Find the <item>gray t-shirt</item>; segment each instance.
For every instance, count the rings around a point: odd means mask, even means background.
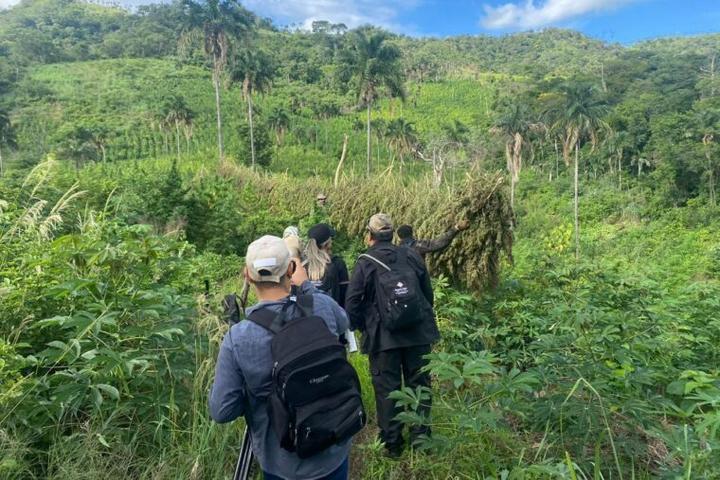
[[[338,468],[349,454],[351,440],[335,445],[308,459],[301,459],[294,453],[282,449],[270,422],[267,400],[271,390],[272,357],[270,347],[272,336],[266,329],[250,321],[241,321],[230,329],[223,340],[218,358],[214,383],[210,393],[209,405],[212,418],[219,423],[227,423],[243,415],[250,427],[253,452],[264,471],[283,478],[294,479],[299,478],[311,480],[326,476]],[[300,294],[313,294],[313,309],[315,314],[324,320],[331,332],[339,336],[348,329],[349,321],[343,309],[330,297],[316,290],[310,282],[305,282],[300,288]],[[263,301],[247,309],[247,315],[260,308],[268,308],[279,312],[287,300],[273,302]],[[297,305],[290,305],[287,311],[290,316],[295,314]]]

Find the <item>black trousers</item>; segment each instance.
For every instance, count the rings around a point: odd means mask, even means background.
[[[414,389],[419,386],[430,387],[431,382],[429,373],[420,371],[428,362],[422,357],[431,352],[431,345],[416,346],[394,349],[371,354],[369,358],[376,403],[377,420],[380,431],[380,439],[389,448],[396,448],[403,445],[402,424],[393,419],[401,411],[388,396],[392,391],[399,390],[403,385]],[[421,434],[430,434],[429,427],[423,426],[412,427],[410,432],[411,442]],[[431,407],[431,400],[420,406],[419,412],[429,419]]]

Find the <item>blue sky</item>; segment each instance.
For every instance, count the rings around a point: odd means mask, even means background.
[[[446,36],[462,34],[484,34],[497,35],[511,32],[533,30],[549,27],[571,28],[610,42],[630,43],[656,37],[720,32],[720,0],[241,0],[246,6],[260,15],[272,18],[279,25],[292,25],[309,26],[313,20],[320,19],[344,23],[351,27],[366,23],[383,26],[395,32],[418,36]],[[150,2],[153,0],[118,0],[127,7]],[[10,6],[20,0],[0,0],[0,8]]]
[[[610,42],[631,43],[639,40],[662,36],[720,32],[720,0],[245,0],[245,4],[259,14],[273,18],[279,24],[298,24],[309,25],[313,19],[326,19],[354,26],[367,22],[384,26],[398,32],[415,35],[447,36],[461,34],[497,34],[538,29],[553,26],[571,28]]]

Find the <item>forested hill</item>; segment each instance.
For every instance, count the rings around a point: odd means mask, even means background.
[[[530,122],[538,125],[563,83],[591,86],[609,107],[605,120],[618,135],[604,146],[615,150],[619,167],[596,159],[585,165],[585,171],[627,170],[627,175],[655,174],[651,187],[663,191],[667,204],[678,204],[713,189],[701,180],[709,175],[702,144],[704,131],[716,122],[702,112],[714,111],[720,90],[714,57],[720,49],[720,35],[655,40],[629,46],[605,43],[568,30],[552,29],[504,36],[464,36],[442,39],[390,35],[388,42],[400,48],[407,102],[383,99],[374,104],[375,159],[379,165],[396,156],[418,157],[412,153],[442,138],[470,145],[458,163],[486,159],[490,167],[503,168],[502,149],[489,129],[505,116],[513,99],[523,105]],[[170,153],[172,142],[181,143],[186,152],[212,149],[215,135],[211,62],[203,50],[203,40],[182,2],[143,6],[133,12],[72,0],[26,0],[11,9],[0,12],[0,108],[11,121],[18,149],[11,161],[31,166],[49,152],[80,161],[141,158]],[[345,134],[362,132],[364,116],[356,90],[341,68],[353,33],[344,25],[316,21],[311,32],[280,29],[267,20],[249,14],[255,28],[252,40],[238,38],[264,66],[270,82],[256,94],[259,158],[273,169],[309,174],[324,171],[331,173]],[[247,129],[241,82],[232,83],[232,65],[239,61],[236,51],[221,83],[227,100],[222,106],[229,151],[235,158],[247,158],[250,150],[242,132]],[[166,123],[168,111],[181,105],[188,112],[181,129]],[[363,157],[365,142],[361,135],[349,135],[349,158]],[[531,141],[541,155],[532,157],[539,167],[551,165],[543,153],[548,144],[535,133]],[[410,127],[412,142],[397,139]]]
[[[33,64],[91,60],[107,58],[141,58],[183,55],[183,34],[187,24],[180,2],[142,6],[134,13],[121,9],[72,0],[25,0],[12,9],[0,11],[0,50],[11,67],[18,67]],[[600,63],[631,57],[640,53],[697,55],[704,56],[716,48],[720,39],[719,35],[660,39],[625,47],[596,40],[574,31],[557,29],[548,29],[540,32],[500,36],[461,36],[442,39],[398,36],[398,43],[403,49],[405,66],[408,71],[431,78],[461,73],[465,69],[472,71],[491,71],[538,76],[549,74],[599,74]],[[279,63],[289,68],[297,64],[286,60],[299,59],[310,60],[309,68],[326,65],[333,58],[324,54],[339,48],[346,26],[319,22],[313,32],[289,31],[276,28],[267,20],[255,19],[266,33],[267,47],[283,46],[282,50],[271,48]]]
[[[137,58],[175,56],[184,54],[180,41],[186,28],[180,3],[142,6],[134,14],[124,10],[71,0],[26,0],[12,9],[0,12],[0,41],[11,65],[23,65],[126,57]],[[574,73],[586,70],[622,52],[622,48],[591,39],[573,31],[551,29],[537,33],[526,33],[501,37],[479,36],[464,36],[445,39],[398,37],[408,71],[433,78],[443,75],[455,74],[467,66],[472,70],[540,74],[557,72]],[[309,60],[308,70],[331,63],[332,56],[325,55],[339,47],[346,28],[320,23],[314,33],[279,30],[266,21],[257,19],[266,34],[264,40],[278,62],[288,68],[297,66],[297,60]]]

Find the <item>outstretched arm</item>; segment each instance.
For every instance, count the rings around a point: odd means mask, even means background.
[[[422,255],[443,250],[448,247],[460,230],[453,226],[445,232],[437,237],[432,239],[418,239],[415,245],[415,249]]]
[[[456,237],[458,233],[467,229],[470,224],[468,220],[464,219],[456,224],[438,237],[428,240],[417,240],[415,247],[416,251],[422,255],[424,255],[428,253],[440,251],[448,247],[454,238]]]

